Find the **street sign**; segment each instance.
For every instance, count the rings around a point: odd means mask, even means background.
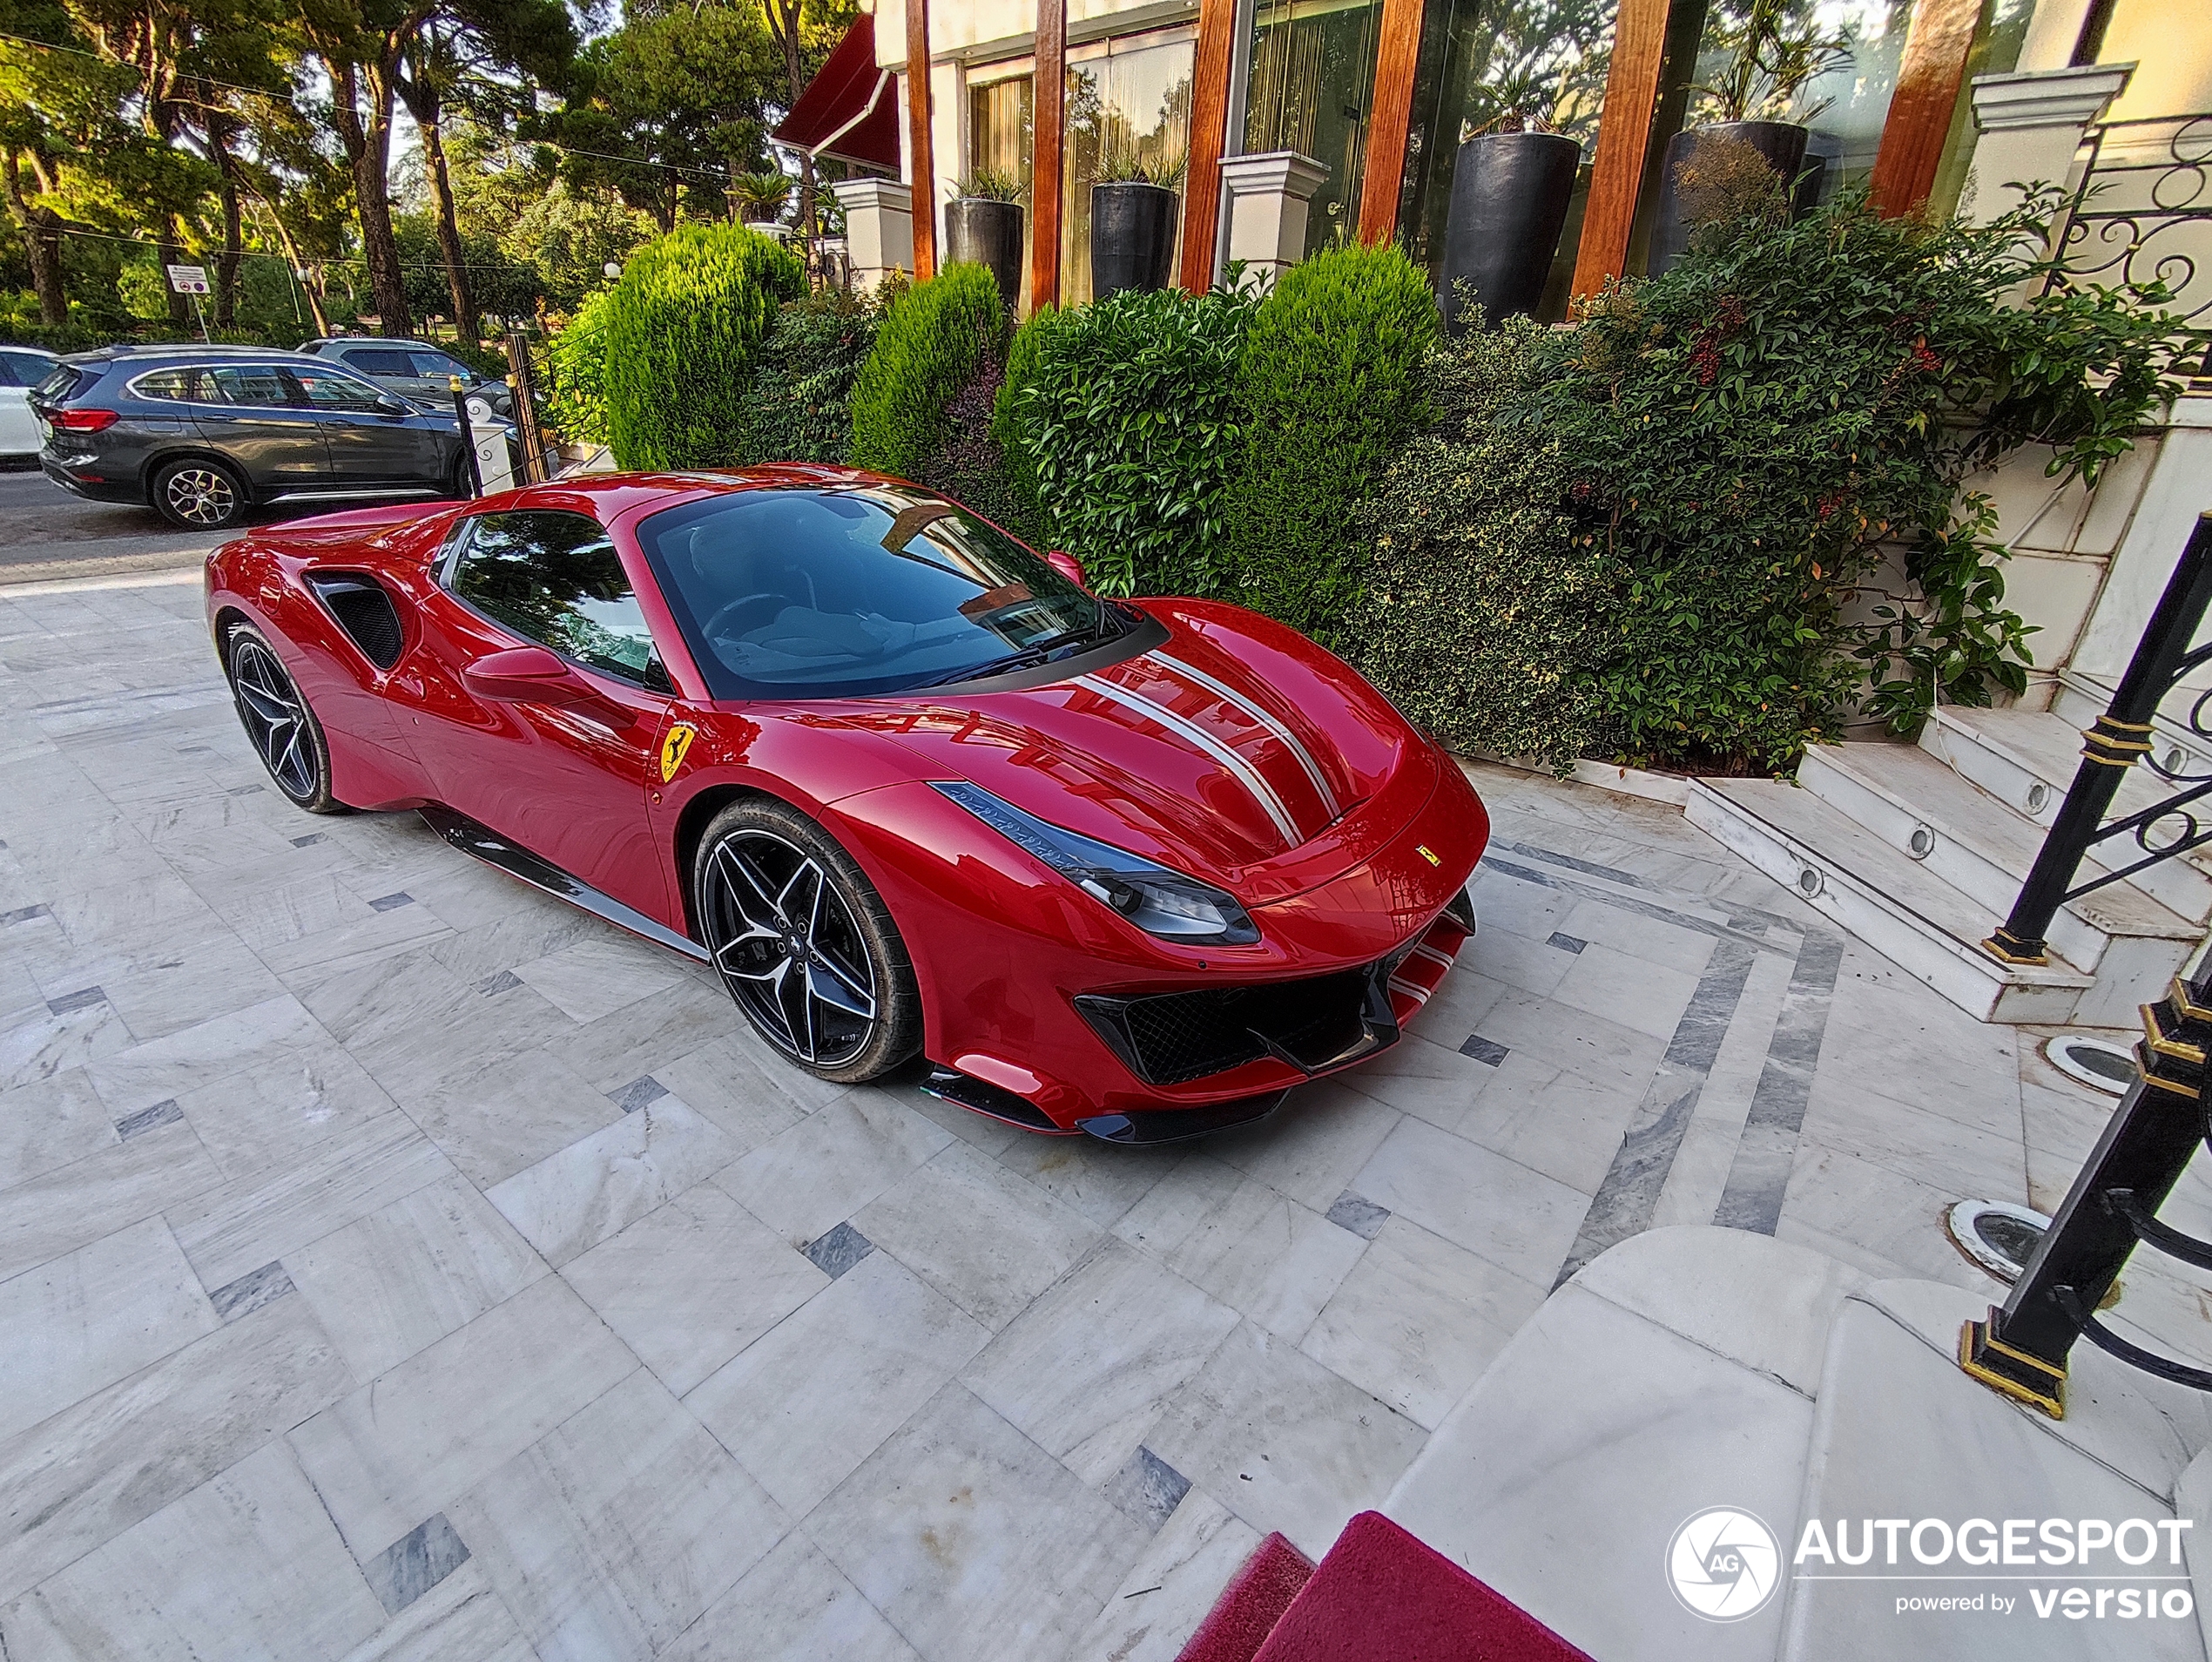
[[[206,294],[212,291],[205,267],[198,265],[171,264],[165,267],[170,286],[174,292],[182,294]]]

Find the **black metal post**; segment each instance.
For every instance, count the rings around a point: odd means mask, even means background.
[[[467,410],[467,386],[458,375],[449,377],[449,385],[462,443],[467,477],[469,483],[471,498],[480,497],[484,494],[482,476],[476,458],[472,424]]]
[[[504,342],[510,370],[508,381],[511,390],[515,422],[523,454],[524,483],[531,484],[545,483],[550,476],[544,439],[538,419],[527,340],[519,331],[509,331]]]
[[[2142,1008],[2147,1036],[2136,1047],[2139,1078],[2121,1104],[2005,1305],[1961,1330],[1959,1362],[1967,1374],[2057,1418],[2062,1418],[2068,1355],[2082,1335],[2134,1365],[2203,1389],[2212,1376],[2153,1355],[2107,1334],[2093,1317],[2139,1240],[2197,1262],[2205,1248],[2158,1223],[2154,1217],[2205,1137],[2206,1047],[2212,1044],[2212,960],[2185,982],[2177,976],[2162,1001]]]
[[[2001,962],[2023,965],[2048,963],[2046,931],[2065,898],[2083,858],[2133,761],[2151,751],[2152,718],[2173,683],[2212,596],[2212,512],[2201,516],[2107,711],[2084,733],[2083,761],[2005,923],[1981,946]]]

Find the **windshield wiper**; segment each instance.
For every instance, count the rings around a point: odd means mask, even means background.
[[[951,672],[941,677],[915,683],[904,690],[914,691],[988,678],[1050,662],[1099,643],[1095,629],[1067,630],[996,659]]]

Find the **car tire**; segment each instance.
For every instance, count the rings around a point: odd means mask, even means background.
[[[902,938],[879,893],[848,853],[815,821],[780,800],[753,796],[726,806],[709,824],[697,848],[692,872],[693,914],[724,983],[755,1031],[787,1059],[825,1080],[849,1084],[879,1078],[919,1051],[922,1033],[921,1003],[916,978]]]
[[[247,740],[280,792],[295,806],[314,814],[337,814],[353,811],[331,794],[332,768],[327,741],[320,724],[266,637],[248,623],[233,624],[225,640],[223,662]]]
[[[245,514],[249,501],[246,485],[237,471],[228,465],[206,457],[188,457],[163,463],[153,474],[150,491],[151,504],[171,524],[186,530],[217,530],[233,527]]]
[[[448,483],[446,494],[448,499],[458,501],[473,500],[475,495],[475,480],[470,470],[469,453],[465,449],[457,450],[451,479]]]

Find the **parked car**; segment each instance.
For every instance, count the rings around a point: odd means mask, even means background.
[[[59,361],[57,355],[32,347],[0,344],[0,463],[17,465],[34,462],[43,442],[37,421],[29,406],[29,393]]]
[[[1466,888],[1489,834],[1486,812],[1460,767],[1345,664],[1280,623],[1217,601],[1097,597],[1067,555],[1041,555],[947,499],[876,475],[792,464],[718,474],[586,476],[431,510],[386,506],[256,530],[209,560],[206,613],[244,728],[279,791],[307,812],[416,808],[454,846],[715,970],[754,1031],[789,1064],[834,1082],[858,1083],[926,1057],[925,1090],[1025,1129],[1137,1145],[1177,1140],[1259,1119],[1295,1084],[1357,1064],[1399,1042],[1476,927]]]
[[[97,501],[146,503],[179,527],[215,530],[231,525],[251,506],[282,503],[469,495],[471,477],[457,419],[450,411],[428,411],[320,357],[247,348],[107,348],[61,359],[30,395],[30,407],[45,428],[40,463],[47,476],[80,497]]]
[[[502,380],[489,377],[431,343],[401,338],[344,336],[319,338],[303,342],[300,351],[332,360],[415,402],[450,408],[452,376],[462,376],[467,390],[467,409],[472,422],[507,421],[512,418],[512,393]]]

